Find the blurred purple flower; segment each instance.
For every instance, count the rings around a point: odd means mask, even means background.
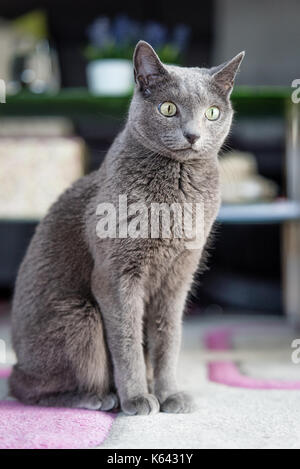
[[[130,19],[127,15],[119,15],[114,19],[112,26],[112,34],[116,43],[116,44],[120,45],[129,44],[136,42],[139,36],[140,30],[140,26],[138,22]]]
[[[183,24],[177,24],[173,32],[173,36],[172,41],[174,45],[178,48],[180,52],[184,51],[187,47],[190,36],[190,29],[187,25]]]
[[[137,21],[130,18],[127,15],[123,14],[117,16],[112,20],[104,16],[98,18],[88,27],[87,32],[90,44],[87,48],[87,55],[91,61],[97,58],[117,57],[128,58],[132,56],[133,47],[139,39],[144,39],[149,43],[163,55],[165,61],[175,63],[179,60],[181,53],[186,49],[190,34],[190,28],[183,24],[178,24],[173,30],[169,31],[167,27],[155,21],[150,21],[143,25]]]
[[[152,45],[152,47],[157,48],[164,46],[167,42],[167,28],[161,24],[156,22],[148,22],[145,27],[143,33],[143,39]]]
[[[88,27],[87,31],[90,42],[95,46],[99,47],[103,47],[107,44],[112,41],[111,28],[110,21],[108,17],[99,17]]]

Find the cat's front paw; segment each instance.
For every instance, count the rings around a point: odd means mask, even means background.
[[[91,410],[95,410],[110,411],[116,409],[118,406],[118,398],[115,393],[111,393],[104,396],[100,396],[96,394],[88,394],[82,398],[78,406],[78,407],[87,409]]]
[[[188,394],[184,392],[178,392],[168,396],[161,404],[161,411],[169,413],[189,413],[195,411],[195,406],[193,398]]]
[[[155,414],[159,412],[159,403],[157,399],[154,395],[150,394],[142,394],[144,395],[139,395],[131,399],[124,401],[121,405],[122,409],[126,414],[131,415],[146,415]]]
[[[106,395],[102,400],[101,410],[104,411],[111,411],[117,409],[119,406],[119,401],[117,395],[114,393],[110,393]]]

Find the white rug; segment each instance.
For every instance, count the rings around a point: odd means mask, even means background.
[[[167,448],[171,449],[200,448],[300,448],[300,390],[279,390],[238,388],[210,382],[207,377],[207,362],[227,360],[233,360],[240,363],[241,372],[257,378],[291,380],[300,380],[300,365],[293,364],[291,360],[291,341],[297,337],[285,324],[283,320],[274,319],[262,320],[249,318],[211,319],[204,321],[192,319],[186,320],[184,330],[184,344],[181,356],[179,370],[180,381],[183,388],[190,391],[196,399],[197,411],[188,415],[160,414],[148,417],[128,417],[121,414],[114,422],[111,432],[101,448]],[[242,324],[241,330],[235,334],[234,350],[225,352],[219,351],[208,351],[204,350],[203,337],[207,332],[221,326],[230,327]]]

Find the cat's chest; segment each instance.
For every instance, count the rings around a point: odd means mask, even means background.
[[[143,236],[132,239],[126,240],[126,244],[129,257],[134,251],[134,262],[140,261],[139,267],[151,281],[149,284],[159,285],[163,279],[178,261],[179,256],[192,255],[195,259],[199,260],[204,245],[218,211],[220,199],[218,170],[216,166],[200,164],[196,165],[170,162],[162,167],[145,166],[141,169],[137,166],[136,172],[126,179],[125,191],[130,212],[134,219],[128,221],[136,228],[144,227]],[[201,236],[198,249],[193,244],[196,225]],[[137,209],[141,214],[138,225],[134,214]]]
[[[158,239],[150,239],[143,247],[143,254],[152,283],[159,285],[161,279],[165,277],[182,256],[190,256],[199,261],[207,238],[217,214],[220,202],[219,180],[218,171],[213,169],[200,173],[195,172],[189,166],[187,169],[178,167],[176,172],[165,174],[160,173],[155,176],[151,175],[144,187],[140,188],[141,192],[141,198],[145,197],[149,210],[150,227],[148,232],[157,234]],[[154,215],[160,212],[160,219]]]
[[[219,175],[217,166],[213,164],[202,167],[198,165],[194,166],[191,164],[176,163],[162,170],[150,171],[145,174],[145,178],[142,184],[136,188],[139,193],[138,198],[146,200],[148,204],[156,203],[165,204],[202,204],[204,209],[214,211],[214,207],[218,205],[220,197],[219,180]]]

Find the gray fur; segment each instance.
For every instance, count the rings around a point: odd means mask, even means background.
[[[12,321],[13,341],[18,360],[10,380],[11,393],[26,404],[69,406],[108,410],[117,406],[119,399],[122,410],[128,414],[150,414],[160,410],[170,412],[189,412],[193,406],[191,398],[177,389],[176,368],[180,345],[182,313],[204,248],[189,251],[183,239],[98,238],[96,234],[96,206],[103,201],[118,204],[118,194],[127,194],[129,203],[142,201],[146,203],[203,202],[205,210],[205,240],[209,234],[220,205],[218,166],[218,152],[229,131],[233,114],[229,97],[235,74],[243,57],[243,52],[226,64],[214,69],[186,68],[163,65],[151,47],[142,40],[137,46],[134,59],[136,86],[125,127],[112,144],[100,169],[79,180],[58,199],[38,227],[19,270],[14,296]],[[171,118],[161,116],[157,106],[164,101],[173,101],[181,113]],[[210,105],[217,105],[222,113],[217,121],[208,121],[203,113]],[[192,147],[183,135],[187,132],[199,135]]]

